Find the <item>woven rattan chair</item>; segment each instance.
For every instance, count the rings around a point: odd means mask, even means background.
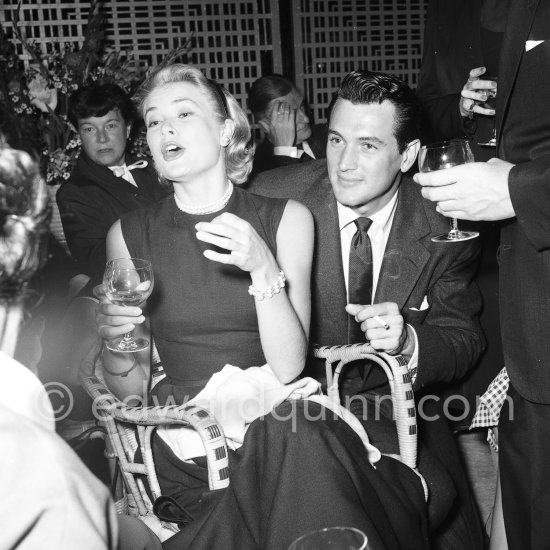
[[[118,503],[118,511],[139,517],[145,520],[154,516],[152,503],[145,489],[142,479],[146,477],[154,500],[160,496],[160,489],[153,462],[151,447],[151,434],[158,425],[180,425],[194,428],[199,433],[205,448],[208,466],[210,489],[219,489],[229,485],[228,457],[224,434],[214,417],[206,410],[197,406],[130,407],[115,397],[95,373],[81,375],[83,385],[94,402],[94,408],[108,436],[108,449],[121,472],[124,482],[124,496]],[[339,403],[338,384],[340,373],[348,363],[362,359],[369,359],[383,368],[390,383],[401,458],[402,462],[417,472],[417,435],[415,402],[409,373],[404,358],[375,352],[368,344],[325,347],[315,346],[313,356],[326,360],[328,395],[334,402]],[[135,457],[138,446],[141,450],[142,462],[136,462]],[[176,531],[175,525],[167,525],[168,529]]]
[[[210,489],[226,488],[229,483],[228,456],[225,437],[215,418],[205,409],[191,405],[155,407],[131,407],[114,396],[97,375],[88,373],[81,376],[83,385],[93,400],[93,408],[105,429],[107,434],[106,452],[115,462],[116,467],[122,475],[123,482],[123,495],[116,503],[117,513],[124,513],[142,519],[159,534],[155,526],[159,521],[153,513],[153,505],[142,481],[145,476],[154,501],[161,493],[153,461],[151,439],[154,429],[159,426],[176,425],[191,427],[198,433],[204,446],[207,460],[209,484]],[[163,528],[173,532],[177,531],[176,525],[161,522]],[[136,461],[136,452],[139,446],[141,452],[142,462]]]
[[[417,468],[417,430],[416,407],[410,374],[407,365],[406,359],[400,355],[393,356],[386,353],[375,351],[369,343],[334,346],[314,346],[313,351],[314,357],[325,360],[327,383],[327,396],[336,403],[340,404],[339,389],[339,380],[342,370],[350,363],[360,360],[369,360],[383,368],[389,381],[392,399],[393,411],[397,432],[400,455],[400,460],[418,474],[422,483],[426,500],[428,496],[427,484]]]

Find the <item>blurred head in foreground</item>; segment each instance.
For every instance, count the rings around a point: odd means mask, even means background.
[[[40,176],[37,163],[26,153],[3,146],[0,140],[0,348],[9,355],[13,355],[18,330],[29,285],[36,271],[45,263],[48,238],[49,210],[48,194],[44,180]]]

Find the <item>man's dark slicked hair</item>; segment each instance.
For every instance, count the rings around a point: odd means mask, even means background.
[[[420,137],[420,105],[414,91],[403,81],[397,77],[386,73],[363,70],[356,70],[345,76],[336,92],[333,104],[339,99],[347,100],[354,104],[369,104],[376,103],[380,104],[387,100],[395,106],[394,124],[393,129],[400,153],[404,151],[409,143]]]

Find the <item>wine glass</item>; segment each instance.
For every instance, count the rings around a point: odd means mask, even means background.
[[[497,90],[496,86],[497,84],[497,77],[489,75],[482,75],[480,79],[493,81],[496,87],[486,90],[487,96],[486,102],[484,103],[483,107],[489,109],[495,110],[496,106],[496,102]],[[496,131],[495,118],[493,115],[493,133],[491,139],[486,142],[478,142],[479,145],[483,146],[492,147],[496,147]]]
[[[446,141],[425,145],[421,147],[419,155],[419,170],[422,172],[428,172],[450,168],[454,166],[466,163],[473,162],[474,158],[469,145],[467,141],[460,139]],[[479,236],[479,232],[473,231],[463,231],[458,229],[457,218],[451,218],[451,229],[448,233],[436,236],[430,239],[435,242],[452,242],[468,240]]]
[[[358,529],[350,527],[331,527],[308,533],[300,537],[289,546],[288,550],[368,550],[367,539],[366,535]]]
[[[147,260],[135,258],[119,258],[107,261],[103,279],[106,294],[110,301],[118,305],[129,306],[139,305],[149,297],[153,289],[154,280],[151,262]],[[149,346],[149,341],[144,338],[134,338],[131,331],[122,337],[116,338],[107,343],[107,349],[118,352],[135,352],[143,350]]]

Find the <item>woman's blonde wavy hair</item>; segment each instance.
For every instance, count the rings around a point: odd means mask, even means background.
[[[235,130],[225,150],[225,164],[228,178],[235,184],[242,184],[246,181],[251,170],[254,151],[249,122],[244,112],[235,98],[216,82],[207,78],[199,69],[190,65],[182,64],[172,64],[156,70],[143,82],[134,97],[138,107],[143,116],[144,103],[148,96],[157,88],[171,83],[186,82],[194,84],[205,94],[214,112],[221,122],[230,117],[235,123]]]

